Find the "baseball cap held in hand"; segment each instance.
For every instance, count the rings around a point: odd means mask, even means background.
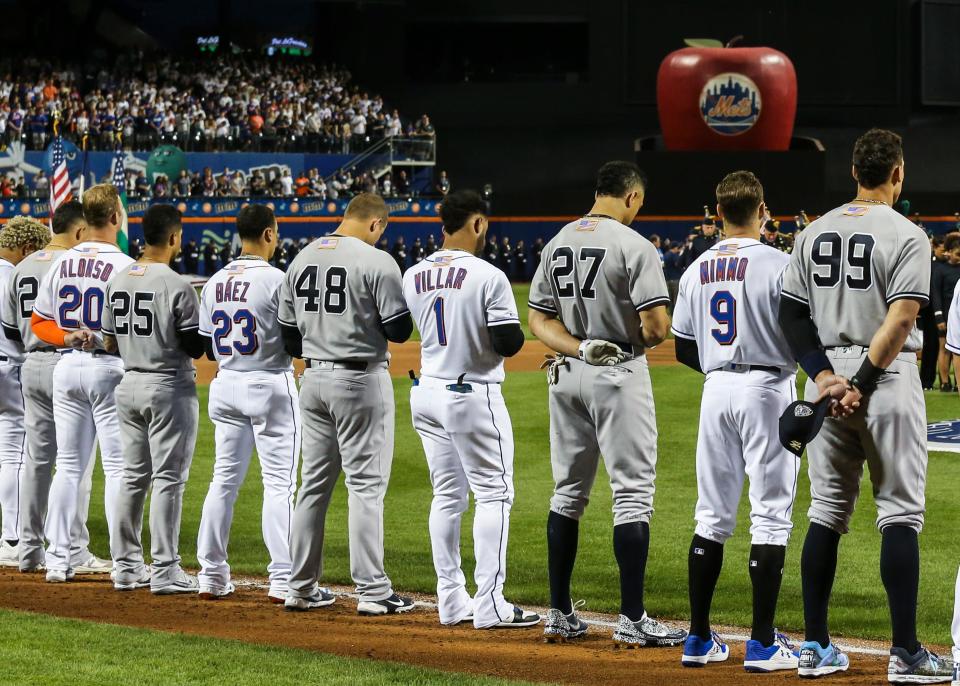
[[[830,404],[830,398],[826,397],[815,403],[804,401],[797,401],[789,405],[780,417],[779,424],[779,435],[781,444],[789,451],[798,457],[802,455],[804,448],[818,433],[828,412]]]

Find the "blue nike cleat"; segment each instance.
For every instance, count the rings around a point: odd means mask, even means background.
[[[711,637],[708,641],[692,634],[688,636],[684,644],[684,650],[681,660],[682,665],[688,667],[702,667],[711,662],[722,662],[727,660],[729,656],[729,647],[722,640],[716,632],[711,632]]]

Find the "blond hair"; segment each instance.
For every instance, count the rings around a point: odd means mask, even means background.
[[[93,186],[84,193],[82,198],[83,210],[85,220],[90,227],[99,228],[107,225],[111,217],[117,210],[119,195],[117,190],[112,184],[102,183]]]
[[[28,248],[31,252],[45,248],[51,237],[50,229],[42,223],[29,217],[18,215],[9,220],[0,231],[0,248],[9,249]]]

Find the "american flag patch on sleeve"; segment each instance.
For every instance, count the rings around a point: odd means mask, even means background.
[[[318,240],[317,245],[317,249],[335,249],[337,246],[339,241],[339,237],[323,237]]]
[[[847,216],[860,217],[865,215],[870,208],[866,206],[850,205],[845,208],[843,212],[843,216]]]
[[[147,269],[147,265],[137,264],[132,264],[128,271],[128,275],[133,276],[145,276]]]

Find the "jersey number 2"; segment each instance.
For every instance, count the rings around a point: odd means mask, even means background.
[[[723,346],[731,345],[737,337],[736,310],[737,305],[736,300],[729,291],[717,291],[710,300],[710,307],[711,317],[721,326],[711,329],[711,334],[718,343]]]

